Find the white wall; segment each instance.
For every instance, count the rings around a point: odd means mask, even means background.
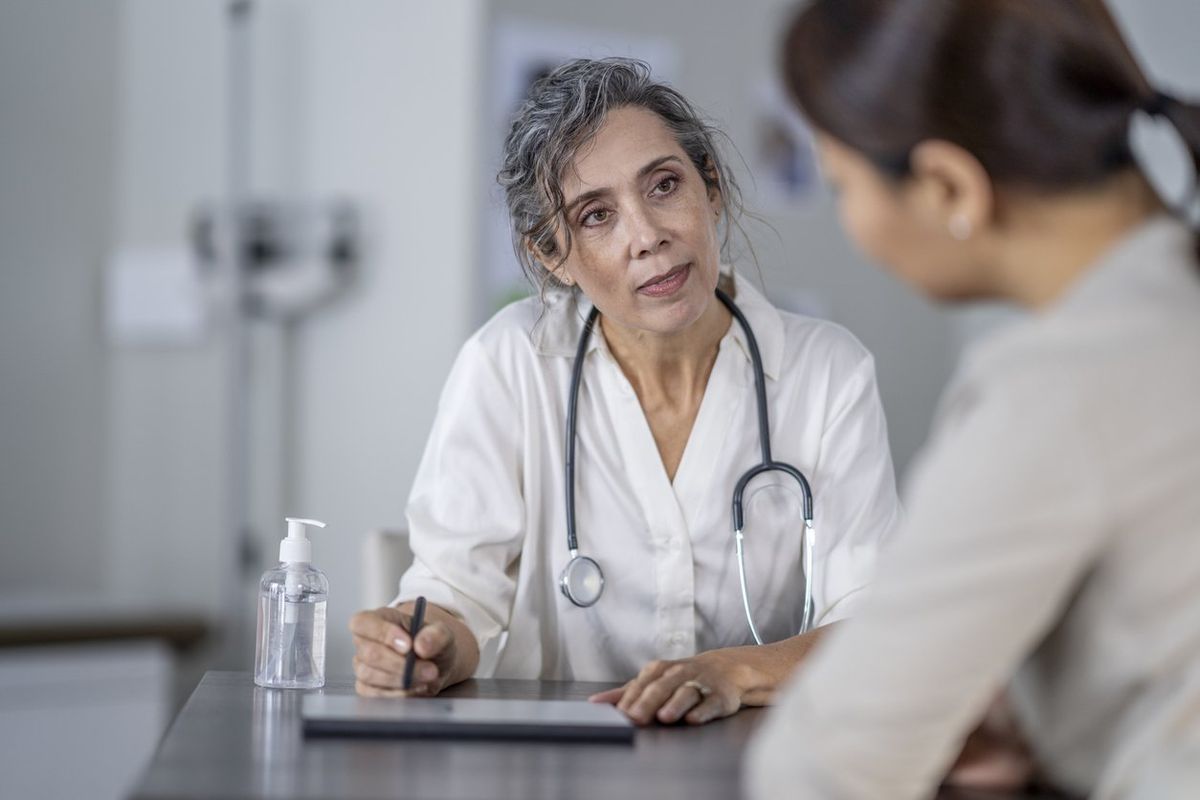
[[[362,534],[371,527],[403,524],[404,506],[449,365],[470,330],[471,281],[474,273],[473,192],[477,170],[474,135],[478,108],[482,6],[474,0],[432,3],[353,0],[335,4],[315,3],[307,38],[313,46],[307,156],[312,190],[319,195],[338,193],[363,201],[370,223],[367,270],[355,296],[303,330],[299,344],[303,367],[298,437],[301,446],[297,489],[306,513],[323,514],[338,528],[315,548],[339,590],[329,606],[331,663],[348,672],[351,654],[345,622],[359,606],[358,568]]]
[[[7,591],[96,591],[103,585],[105,428],[107,374],[100,339],[99,287],[103,255],[112,239],[111,210],[118,49],[116,0],[76,3],[69,0],[7,0],[0,4],[0,595]]]
[[[403,523],[403,506],[444,376],[468,328],[472,251],[469,187],[476,171],[473,148],[480,5],[470,0],[434,4],[361,0],[333,4],[302,0],[260,2],[254,13],[254,190],[268,195],[350,199],[362,208],[367,230],[361,279],[348,295],[301,325],[294,342],[292,383],[298,388],[294,424],[279,420],[285,351],[275,327],[258,324],[253,333],[255,523],[263,564],[274,559],[284,513],[316,516],[331,525],[314,540],[314,562],[330,574],[329,659],[331,672],[349,672],[350,648],[344,622],[358,606],[358,547],[367,528]],[[187,601],[220,610],[223,573],[232,568],[231,536],[223,524],[226,408],[222,340],[215,330],[201,348],[113,352],[111,416],[113,587],[156,601]],[[130,0],[125,4],[119,241],[124,246],[181,244],[186,222],[197,204],[223,192],[225,93],[223,2]],[[285,472],[276,461],[279,438],[288,436],[296,462]],[[291,478],[295,505],[284,509],[282,485]],[[253,615],[252,596],[242,596],[246,614]]]
[[[1151,80],[1163,88],[1194,100],[1200,99],[1200,49],[1197,45],[1196,31],[1200,29],[1200,5],[1193,0],[1107,0],[1134,43],[1138,55]]]
[[[127,601],[158,605],[173,603],[217,610],[222,538],[222,434],[224,421],[221,341],[210,331],[201,344],[193,347],[108,347],[109,415],[107,420],[108,566],[108,591]],[[125,0],[121,12],[119,138],[114,153],[119,172],[112,203],[115,210],[113,248],[184,247],[187,221],[200,201],[218,197],[222,191],[224,146],[222,3],[204,0],[158,3],[151,0]]]

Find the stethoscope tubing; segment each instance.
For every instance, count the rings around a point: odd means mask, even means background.
[[[718,287],[714,293],[731,313],[745,334],[754,370],[761,462],[745,472],[735,485],[731,507],[740,585],[745,613],[754,640],[760,645],[764,643],[754,622],[747,583],[744,553],[744,519],[743,498],[746,487],[756,476],[773,471],[783,472],[791,477],[801,486],[805,527],[802,544],[805,580],[805,592],[801,631],[805,632],[811,629],[813,608],[813,551],[815,532],[813,522],[813,496],[809,482],[801,471],[787,463],[774,461],[771,454],[769,418],[765,378],[761,355],[753,330],[743,313],[726,293]],[[575,514],[575,464],[578,399],[585,354],[600,312],[593,307],[587,317],[578,344],[573,365],[567,406],[564,462],[568,549],[570,561],[560,576],[560,588],[572,603],[580,607],[589,607],[599,599],[604,584],[603,573],[597,561],[579,554]],[[593,594],[573,585],[573,577],[580,573],[580,566],[598,578],[598,587]]]
[[[586,320],[578,343],[573,365],[566,417],[565,458],[565,495],[568,543],[568,549],[573,559],[578,553],[575,506],[575,480],[576,422],[579,390],[587,347],[599,314],[598,308],[593,307]]]

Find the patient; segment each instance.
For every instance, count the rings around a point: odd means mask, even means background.
[[[816,0],[799,13],[785,38],[784,67],[793,96],[818,132],[820,154],[847,231],[864,251],[923,294],[938,301],[1006,300],[1028,309],[1029,318],[972,348],[942,401],[934,431],[909,484],[908,515],[860,613],[804,664],[752,746],[746,775],[753,798],[927,798],[961,754],[955,779],[1020,786],[1031,771],[1070,793],[1100,798],[1197,798],[1200,794],[1200,259],[1194,226],[1200,214],[1195,175],[1200,159],[1200,107],[1155,91],[1100,0]],[[1180,140],[1190,193],[1183,197],[1151,184],[1130,121],[1151,119]],[[962,742],[1005,686],[1009,721],[997,732],[993,713],[962,753]]]

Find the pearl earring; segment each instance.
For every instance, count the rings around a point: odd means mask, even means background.
[[[948,229],[952,238],[958,241],[965,241],[970,238],[972,231],[972,226],[970,221],[965,214],[959,213],[951,217],[948,224]]]

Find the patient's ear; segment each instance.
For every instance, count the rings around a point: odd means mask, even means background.
[[[963,148],[951,142],[936,139],[923,141],[913,149],[910,160],[911,177],[907,194],[917,213],[944,230],[955,239],[964,239],[992,224],[996,201],[994,185],[985,168],[975,156]]]

